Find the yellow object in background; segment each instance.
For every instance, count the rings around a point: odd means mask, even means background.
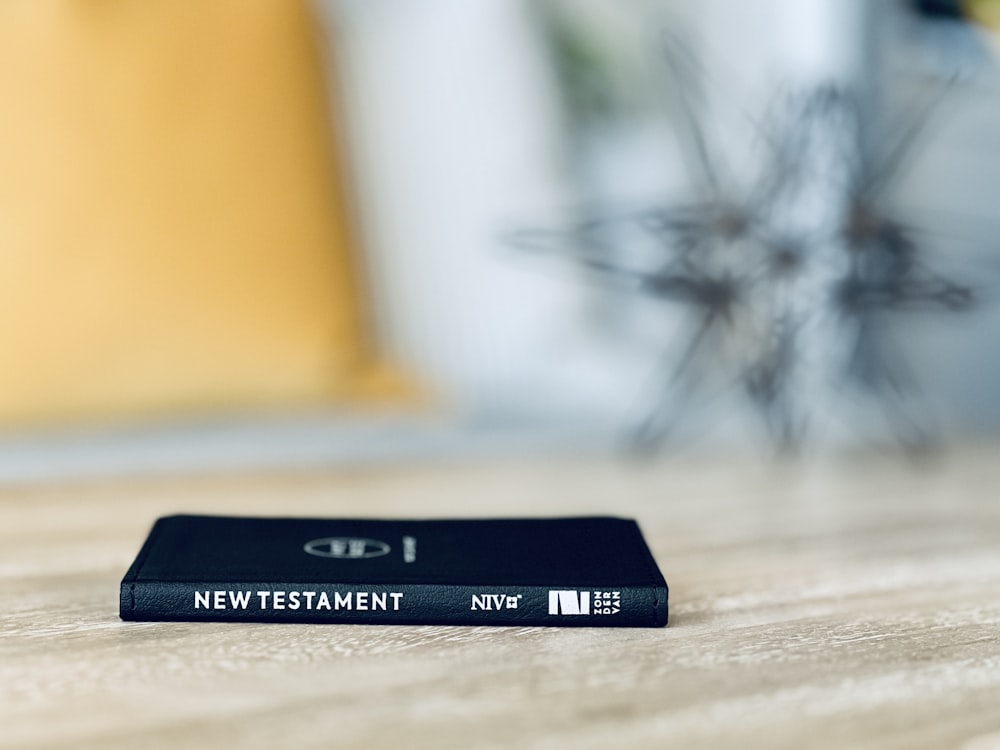
[[[1000,30],[1000,0],[963,0],[962,5],[964,12],[974,20],[996,31]]]
[[[992,51],[994,56],[1000,56],[1000,0],[963,0],[962,5],[963,13],[974,22],[984,27],[989,33],[984,35],[989,47]]]
[[[5,0],[0,6],[0,402],[0,423],[148,415],[190,410],[306,404],[353,395],[372,369],[348,240],[345,203],[317,45],[318,30],[306,4],[297,0]]]

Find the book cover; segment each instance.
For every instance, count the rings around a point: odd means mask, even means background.
[[[667,624],[668,588],[634,520],[609,517],[519,519],[397,520],[263,518],[182,515],[159,518],[121,584],[120,615],[123,620],[242,621],[333,623],[661,627]]]

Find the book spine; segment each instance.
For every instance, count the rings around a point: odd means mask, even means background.
[[[633,586],[595,589],[569,586],[541,586],[373,585],[269,583],[124,582],[121,587],[120,617],[124,620],[157,621],[219,621],[387,624],[422,624],[539,626],[634,627],[661,627],[667,624],[667,588],[655,586]]]

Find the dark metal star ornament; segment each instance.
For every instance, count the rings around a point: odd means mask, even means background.
[[[886,190],[912,154],[933,103],[894,133],[880,133],[860,94],[832,85],[776,95],[765,120],[752,126],[763,151],[746,188],[736,186],[719,150],[712,148],[690,85],[697,63],[678,43],[669,42],[666,56],[678,81],[689,139],[688,168],[700,199],[645,209],[624,216],[592,218],[562,231],[520,231],[508,239],[521,249],[570,259],[595,276],[630,291],[682,308],[691,320],[679,350],[668,355],[657,378],[660,391],[633,428],[632,443],[642,449],[654,448],[669,437],[682,412],[707,388],[734,386],[755,412],[773,444],[783,451],[801,445],[818,411],[836,409],[836,398],[858,393],[877,408],[892,434],[906,447],[923,447],[933,436],[915,396],[917,386],[892,342],[892,315],[913,310],[967,311],[977,298],[971,287],[937,274],[927,262],[918,229],[895,217],[887,206]],[[656,250],[652,255],[632,252],[627,238],[639,231]]]

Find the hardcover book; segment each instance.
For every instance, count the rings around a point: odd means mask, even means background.
[[[243,621],[339,623],[659,627],[667,624],[668,588],[634,520],[609,517],[464,520],[397,520],[258,518],[183,515],[159,518],[121,584],[120,615],[123,620]]]

